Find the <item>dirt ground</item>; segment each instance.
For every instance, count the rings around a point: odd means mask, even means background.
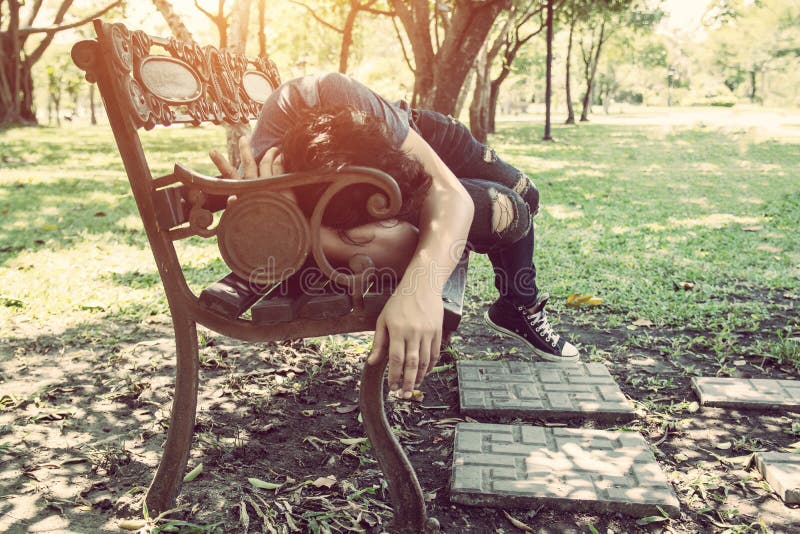
[[[202,388],[190,469],[202,463],[202,473],[184,485],[179,510],[170,516],[218,533],[343,531],[381,532],[391,520],[388,496],[379,470],[364,441],[356,407],[359,371],[368,334],[275,344],[240,344],[206,332],[201,338]],[[121,520],[141,517],[141,496],[156,466],[168,419],[174,356],[168,317],[161,316],[139,325],[108,322],[43,332],[24,322],[13,326],[20,335],[0,348],[0,532],[118,532]],[[454,425],[466,419],[458,414],[455,369],[448,369],[431,376],[423,386],[423,402],[388,401],[389,415],[429,497],[429,514],[439,520],[445,532],[522,532],[508,517],[527,525],[533,532],[800,532],[800,508],[783,504],[747,462],[753,450],[779,450],[800,440],[800,420],[796,414],[697,408],[686,370],[713,375],[716,367],[700,353],[668,361],[656,347],[636,342],[638,331],[587,326],[578,311],[560,323],[583,345],[600,347],[593,359],[605,363],[637,408],[638,418],[627,427],[638,430],[647,438],[682,503],[681,517],[642,525],[623,515],[572,513],[547,508],[499,510],[451,505],[448,494]],[[479,320],[485,304],[470,304],[449,358],[516,358],[521,351],[514,343],[486,331]],[[738,361],[734,376],[791,378],[785,370]],[[774,320],[785,325],[796,304],[786,298]],[[254,488],[249,478],[280,484],[276,490]],[[648,329],[648,339],[668,339],[671,332]],[[549,422],[555,424],[594,426],[582,421]],[[165,517],[151,525],[169,525]]]

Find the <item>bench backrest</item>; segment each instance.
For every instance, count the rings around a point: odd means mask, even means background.
[[[105,60],[110,67],[108,80],[115,102],[130,119],[136,128],[179,123],[200,124],[204,122],[242,124],[256,118],[265,99],[280,83],[280,77],[274,62],[267,57],[251,58],[212,46],[201,47],[198,43],[181,41],[173,37],[165,38],[150,35],[140,30],[130,31],[123,23],[107,23],[97,19],[94,23],[102,58],[80,55],[80,49],[73,56],[78,64],[88,72],[92,67],[91,61]],[[107,91],[104,95],[107,107],[109,95]]]
[[[94,20],[96,39],[78,42],[72,49],[73,62],[84,70],[88,81],[97,83],[108,117],[164,286],[173,314],[176,307],[194,306],[196,299],[186,282],[173,241],[193,236],[214,237],[216,232],[214,213],[226,209],[229,194],[214,195],[191,183],[192,177],[182,179],[174,172],[163,176],[153,177],[139,134],[140,129],[151,129],[158,125],[215,123],[241,126],[256,118],[266,98],[281,82],[274,63],[268,57],[255,59],[211,46],[200,47],[197,43],[153,36],[139,30],[131,31],[123,24]]]

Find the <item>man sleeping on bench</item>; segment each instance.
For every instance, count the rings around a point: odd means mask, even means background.
[[[498,158],[492,149],[478,142],[465,126],[453,118],[431,111],[412,109],[405,102],[391,103],[363,85],[341,73],[301,77],[284,83],[267,98],[251,139],[240,138],[241,173],[215,150],[210,156],[224,177],[245,179],[293,172],[336,169],[346,165],[374,167],[394,177],[402,193],[403,205],[395,220],[375,220],[361,207],[372,193],[369,186],[345,188],[333,198],[322,220],[322,246],[328,258],[342,263],[355,254],[368,254],[380,270],[397,273],[397,287],[378,317],[370,361],[389,356],[388,386],[407,399],[438,361],[443,319],[442,289],[465,249],[489,255],[499,296],[483,317],[489,327],[524,342],[533,354],[550,361],[577,361],[579,354],[575,346],[553,331],[546,314],[547,293],[539,293],[535,281],[533,216],[538,210],[539,192],[528,176]],[[282,192],[309,216],[322,190],[313,184]]]

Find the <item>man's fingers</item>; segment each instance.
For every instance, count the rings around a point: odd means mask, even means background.
[[[440,357],[440,352],[442,340],[442,331],[438,330],[434,336],[431,345],[431,355],[428,367],[425,374],[427,375],[436,366],[439,361]]]
[[[276,163],[279,157],[279,149],[276,147],[272,147],[265,153],[259,164],[260,177],[268,177],[282,174],[282,166],[278,169]]]
[[[223,178],[239,179],[240,177],[238,171],[234,168],[223,154],[216,150],[209,151],[210,158],[217,168]]]
[[[258,167],[255,161],[250,144],[250,140],[249,136],[243,136],[238,139],[240,156],[242,165],[242,176],[245,178],[258,178]]]
[[[424,379],[429,369],[429,364],[431,360],[431,339],[427,337],[423,337],[420,344],[420,349],[419,358],[415,382],[415,388],[419,387]]]
[[[411,398],[416,385],[420,359],[419,349],[419,340],[414,340],[416,341],[406,345],[406,349],[405,359],[403,367],[403,377],[402,396],[405,398]]]
[[[274,175],[284,174],[283,158],[283,154],[277,154],[277,156],[273,159],[272,164],[272,170]]]
[[[421,341],[425,338],[421,338],[416,332],[405,340],[405,351],[403,363],[403,373],[402,396],[405,398],[410,398],[416,385],[420,359],[421,358],[420,349]]]
[[[373,340],[373,346],[370,354],[368,358],[368,363],[373,364],[377,363],[383,356],[386,352],[386,349],[388,338],[386,331],[385,325],[381,317],[379,317],[376,326],[376,328]]]
[[[388,382],[390,388],[393,392],[401,388],[401,379],[404,373],[404,360],[407,358],[405,353],[406,347],[405,341],[400,335],[393,335],[389,331],[389,361]]]

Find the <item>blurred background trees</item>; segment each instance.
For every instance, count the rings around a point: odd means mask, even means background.
[[[0,0],[0,123],[58,123],[66,119],[89,120],[96,105],[88,84],[76,83],[76,72],[67,58],[71,43],[92,33],[86,23],[98,13],[159,34],[189,32],[199,42],[244,48],[250,56],[267,52],[279,66],[284,79],[319,71],[343,71],[392,99],[404,98],[415,105],[466,117],[481,140],[494,130],[495,116],[544,112],[546,80],[545,0],[233,0],[156,0],[142,3],[81,0]],[[800,97],[800,0],[696,0],[692,22],[677,24],[676,7],[688,5],[678,0],[553,0],[552,110],[556,121],[590,120],[593,113],[619,113],[633,106],[755,105],[762,106],[799,106]]]

